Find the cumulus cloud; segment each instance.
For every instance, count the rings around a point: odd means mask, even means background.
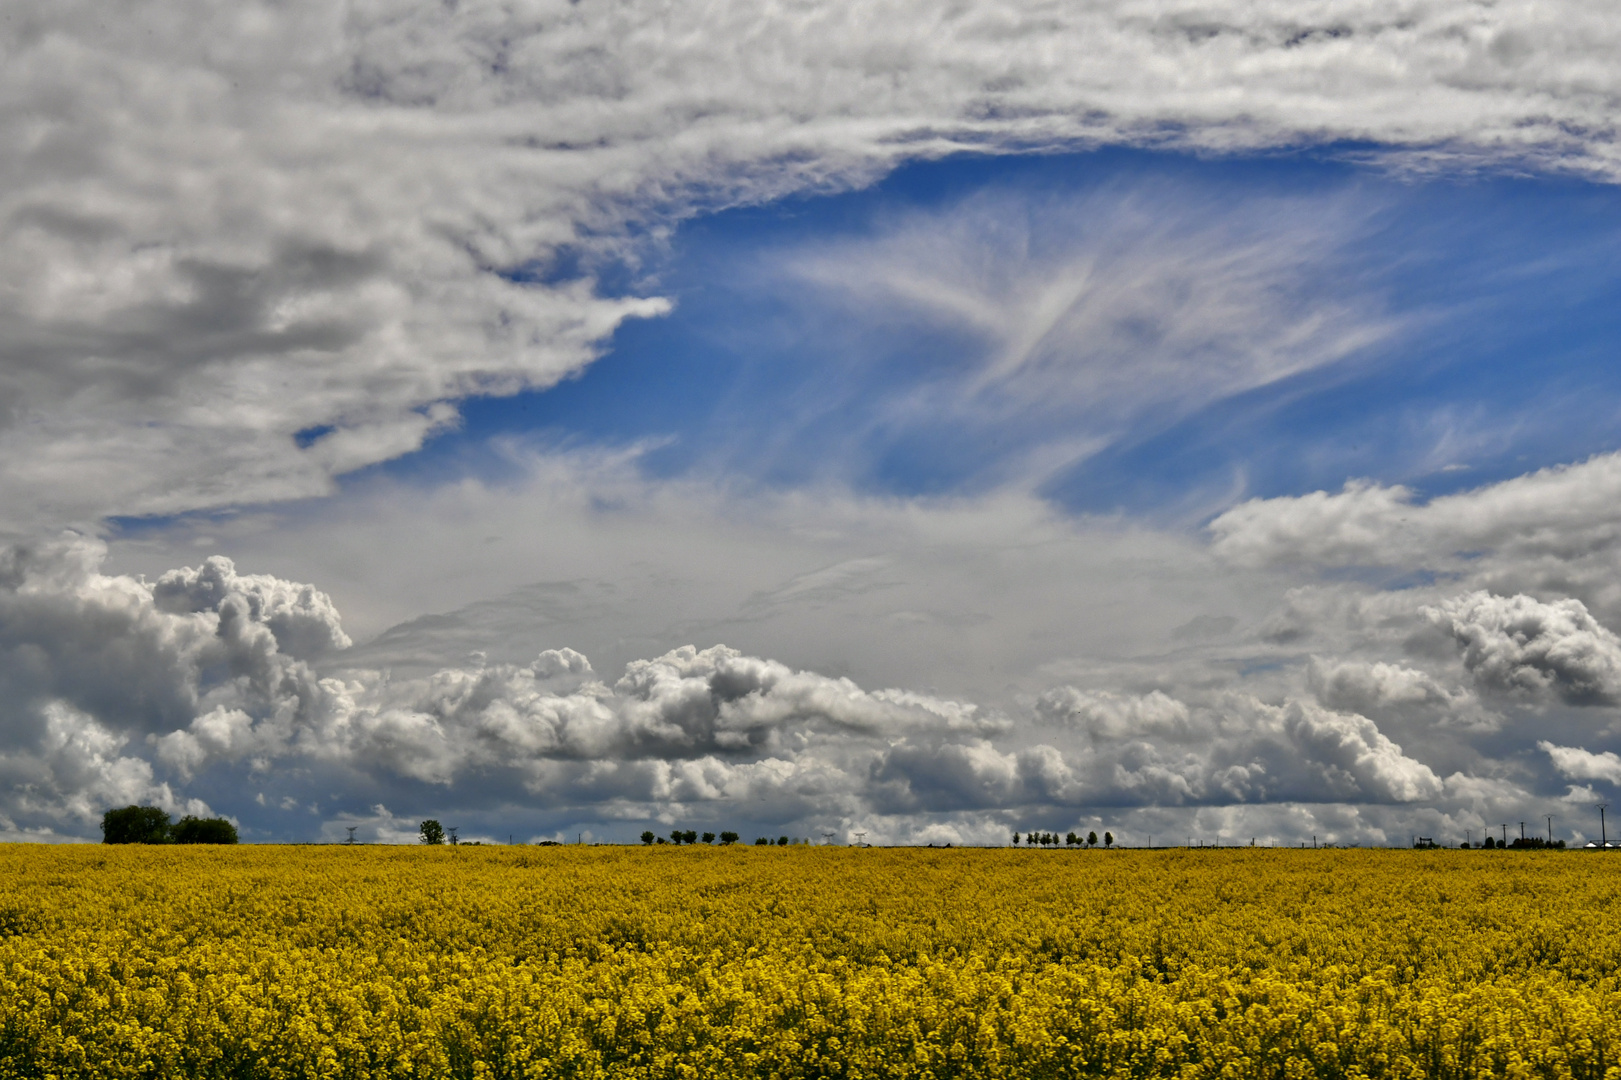
[[[1322,141],[1384,143],[1411,165],[1467,158],[1615,174],[1616,24],[1591,5],[1389,5],[1371,0],[1320,11],[1292,4],[941,8],[912,2],[778,9],[740,2],[669,8],[657,5],[194,4],[177,0],[154,9],[67,3],[13,5],[0,37],[0,320],[7,328],[0,381],[0,504],[12,529],[324,493],[335,475],[407,452],[456,421],[458,399],[549,385],[588,364],[620,321],[669,310],[657,295],[604,296],[589,274],[706,207],[864,183],[902,160],[959,150],[1167,143],[1221,150]]]
[[[1295,699],[1276,704],[1224,689],[1187,701],[1160,690],[1138,693],[1057,687],[1017,717],[972,703],[904,689],[867,690],[850,679],[805,671],[723,646],[682,648],[632,663],[610,684],[573,648],[549,648],[527,663],[472,661],[409,677],[355,663],[333,601],[313,586],[241,571],[221,557],[147,581],[101,572],[102,544],[68,535],[52,545],[8,551],[0,607],[0,677],[6,680],[3,814],[20,828],[67,830],[124,801],[206,810],[191,791],[207,787],[250,813],[319,812],[327,777],[378,796],[376,804],[449,797],[485,816],[507,805],[601,821],[671,820],[724,813],[777,822],[817,820],[891,836],[989,837],[1018,814],[1289,803],[1403,805],[1441,798],[1443,782],[1364,716]],[[379,838],[398,838],[404,825],[381,809],[349,820]],[[260,810],[236,804],[256,789]]]
[[[1462,663],[1479,685],[1501,692],[1548,693],[1572,705],[1614,705],[1621,690],[1621,639],[1597,622],[1578,599],[1566,599],[1545,603],[1523,595],[1505,597],[1477,591],[1425,611],[1431,620],[1454,638],[1462,650]]]
[[[1593,753],[1581,748],[1559,746],[1544,740],[1537,743],[1538,748],[1548,754],[1560,774],[1573,780],[1599,780],[1614,784],[1621,784],[1621,757],[1612,752]]]

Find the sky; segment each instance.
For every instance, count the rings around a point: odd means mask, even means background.
[[[244,840],[411,842],[426,817],[488,842],[624,841],[677,829],[895,844],[1006,844],[1014,831],[1111,831],[1122,843],[1406,844],[1528,832],[1586,844],[1621,785],[1621,197],[1621,19],[1592,4],[1527,2],[883,3],[403,2],[98,5],[21,2],[0,13],[0,841],[96,841],[103,811],[134,803],[235,821]]]

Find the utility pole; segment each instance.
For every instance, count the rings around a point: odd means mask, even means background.
[[[450,835],[450,844],[453,846],[458,844],[459,842],[457,835],[459,827],[446,827]]]
[[[358,826],[347,826],[348,837],[345,843],[349,845],[352,845],[356,843],[355,836]]]
[[[1506,823],[1504,823],[1500,826],[1502,830],[1502,846],[1506,846]]]
[[[835,835],[833,832],[824,832],[823,834],[825,842],[825,845],[831,845],[832,840]]]
[[[1604,815],[1607,808],[1608,804],[1597,804],[1597,808],[1601,811],[1601,848],[1607,848],[1607,834],[1605,830],[1605,820]]]
[[[1524,828],[1525,824],[1523,821],[1519,823],[1520,829],[1521,840],[1523,841],[1525,839],[1525,835]]]
[[[1551,826],[1552,816],[1547,816],[1548,830],[1548,842],[1551,846],[1552,840]]]
[[[864,831],[854,832],[853,834],[856,840],[856,846],[862,846],[866,832]]]

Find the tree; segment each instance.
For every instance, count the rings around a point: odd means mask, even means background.
[[[656,838],[655,834],[650,830],[646,830],[640,836],[641,842],[645,845],[652,845]]]
[[[684,833],[678,829],[676,830],[672,830],[669,836],[671,843],[678,845],[682,843]]]
[[[239,841],[236,827],[229,821],[223,818],[202,819],[187,815],[174,825],[172,831],[172,842],[178,844],[237,844]]]
[[[432,819],[420,822],[419,829],[419,841],[424,844],[431,845],[441,845],[445,843],[445,832],[439,821]]]
[[[1075,832],[1071,831],[1066,834],[1065,841],[1066,846],[1074,846],[1079,842],[1079,838]]]
[[[702,842],[706,844],[711,844],[716,840],[716,835],[712,832],[704,832],[702,835]]]
[[[681,841],[689,845],[696,843],[698,839],[698,833],[694,830],[686,830],[681,835]]]
[[[739,841],[739,836],[736,832],[730,831],[724,831],[719,834],[719,839],[722,845],[728,845],[733,844]]]
[[[110,844],[160,844],[170,842],[170,819],[168,814],[159,808],[132,805],[124,808],[109,810],[104,813],[101,825],[104,836],[103,842]]]
[[[1095,847],[1098,842],[1098,838],[1095,831],[1089,831],[1087,838],[1087,845],[1090,847]]]
[[[1012,835],[1012,841],[1013,845],[1017,846],[1020,842],[1020,833],[1014,832]]]
[[[777,844],[779,846],[787,846],[789,842],[789,837],[785,835],[778,837]]]
[[[1106,832],[1104,835],[1104,842],[1106,847],[1112,847],[1114,839],[1112,832]]]
[[[755,846],[765,846],[770,845],[771,841],[765,837],[758,837],[755,842]]]
[[[1495,838],[1487,836],[1481,846],[1486,849],[1493,849],[1497,846]]]

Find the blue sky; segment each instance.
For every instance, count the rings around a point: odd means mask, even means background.
[[[961,156],[903,167],[868,189],[832,196],[796,197],[687,220],[666,243],[643,245],[635,272],[620,264],[597,270],[600,289],[668,295],[676,305],[669,316],[624,323],[585,372],[550,389],[464,402],[462,427],[381,468],[400,477],[499,472],[477,449],[495,436],[518,436],[564,447],[648,445],[641,464],[652,476],[716,473],[736,483],[784,486],[832,481],[870,492],[908,496],[977,491],[1029,470],[1021,459],[1089,427],[1079,410],[1045,410],[1029,401],[979,414],[900,410],[906,396],[957,377],[982,361],[986,343],[956,327],[903,312],[852,313],[830,289],[783,271],[807,252],[835,247],[846,258],[903,219],[948,222],[965,203],[994,197],[1037,219],[1050,206],[1085,206],[1103,193],[1135,192],[1151,212],[1192,204],[1229,217],[1281,202],[1300,214],[1356,212],[1336,237],[1332,261],[1307,288],[1307,301],[1353,300],[1391,327],[1382,339],[1311,370],[1186,406],[1157,404],[1136,415],[1130,430],[1104,430],[1102,445],[1035,480],[1041,493],[1071,512],[1178,515],[1218,512],[1224,500],[1332,489],[1355,477],[1409,485],[1429,495],[1470,487],[1616,448],[1618,234],[1621,208],[1611,187],[1555,177],[1393,175],[1330,149],[1232,158],[1117,150],[1052,156]],[[1084,225],[1051,245],[1085,248]]]

